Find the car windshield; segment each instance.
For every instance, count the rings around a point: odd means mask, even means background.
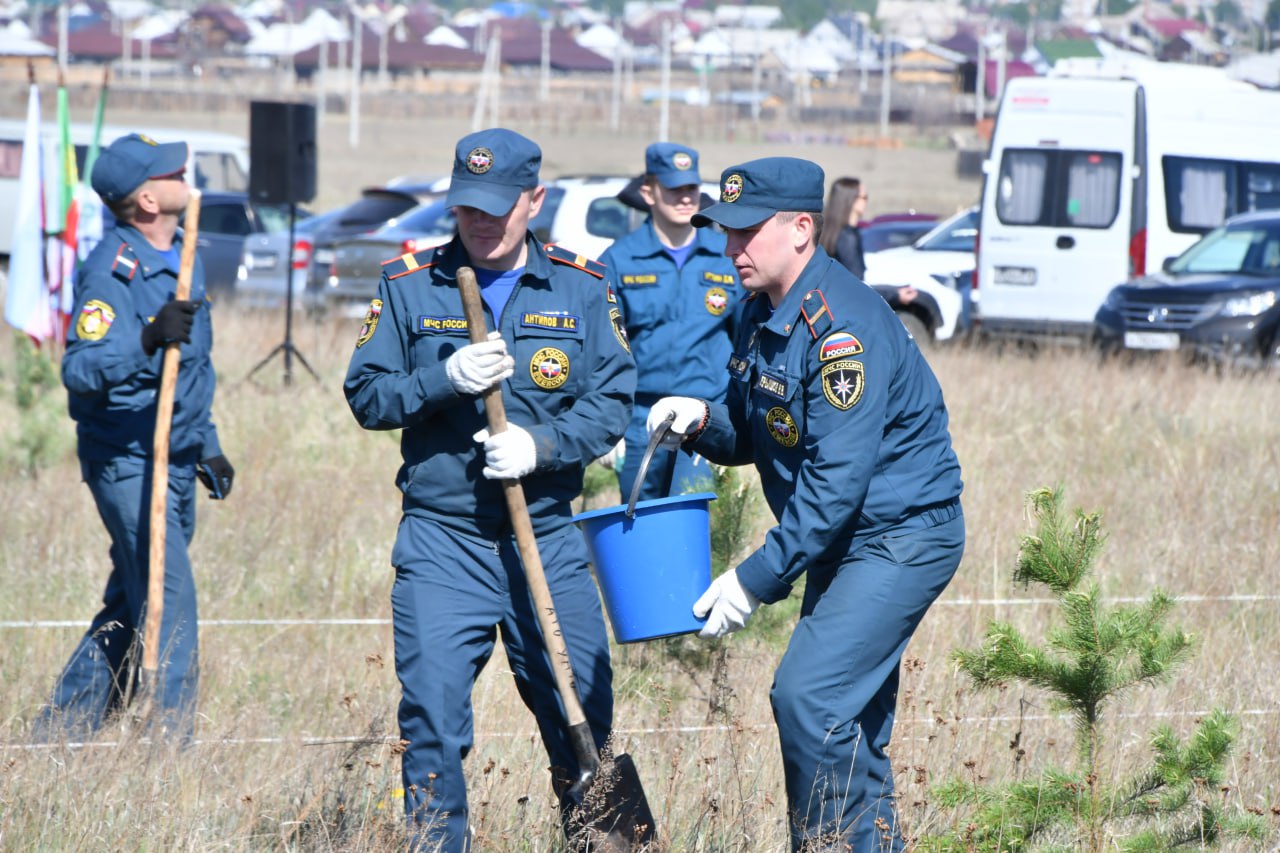
[[[455,219],[452,208],[446,206],[442,199],[418,207],[387,223],[382,230],[401,230],[423,235],[452,234],[455,226]]]
[[[277,205],[259,204],[256,209],[263,232],[288,231],[290,222],[290,210],[289,205]],[[312,212],[303,208],[295,208],[294,219],[295,233],[304,221],[313,218]]]
[[[1280,219],[1270,221],[1229,224],[1212,231],[1168,265],[1168,271],[1173,274],[1234,273],[1280,278]]]
[[[863,252],[867,254],[910,244],[924,232],[930,230],[936,223],[926,220],[908,220],[904,221],[893,221],[870,225],[862,229]]]
[[[345,207],[339,225],[372,225],[384,222],[414,207],[418,203],[412,196],[396,192],[373,192]]]
[[[917,250],[932,251],[974,252],[978,230],[978,211],[973,208],[948,220],[920,238],[914,245]]]

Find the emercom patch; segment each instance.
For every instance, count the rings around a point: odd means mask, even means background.
[[[861,361],[843,360],[823,366],[821,373],[821,382],[825,398],[836,408],[842,410],[849,410],[860,400],[865,386],[864,365]]]

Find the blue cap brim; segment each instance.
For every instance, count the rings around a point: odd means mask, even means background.
[[[669,189],[673,189],[686,186],[697,185],[701,183],[699,176],[696,172],[690,171],[682,172],[665,172],[655,175],[658,182],[663,186]]]
[[[693,215],[690,223],[695,227],[705,227],[715,222],[725,228],[741,229],[750,228],[763,222],[778,212],[771,208],[730,203],[718,202]]]
[[[455,176],[451,181],[445,202],[447,207],[470,207],[478,209],[492,216],[499,217],[504,216],[511,211],[523,191],[520,187],[487,183],[464,181]]]
[[[185,142],[158,144],[155,160],[147,178],[156,178],[168,176],[184,170],[187,162],[188,148]]]

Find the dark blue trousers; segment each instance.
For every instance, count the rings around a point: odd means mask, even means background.
[[[638,499],[647,500],[701,491],[712,491],[714,475],[708,462],[702,457],[684,448],[658,448],[651,461]],[[618,475],[622,503],[629,501],[649,440],[646,423],[650,407],[635,403],[632,417],[625,434],[625,453],[624,464]]]
[[[408,743],[401,758],[406,812],[412,837],[411,850],[469,851],[467,794],[462,762],[472,748],[474,738],[471,693],[475,680],[491,656],[499,630],[520,696],[533,713],[551,763],[553,788],[560,794],[579,769],[566,735],[566,720],[514,539],[508,535],[496,542],[472,536],[427,518],[404,516],[391,557],[397,573],[392,592],[396,669],[403,690],[398,714],[402,739]],[[575,526],[539,538],[539,551],[572,664],[581,701],[598,748],[604,746],[612,721],[612,674],[608,644],[598,593],[589,569],[585,543]]]
[[[912,527],[858,544],[843,561],[826,571],[809,572],[801,615],[775,677],[771,698],[784,761],[792,850],[850,850],[856,853],[903,850],[893,802],[894,780],[887,750],[892,732],[901,658],[908,642],[928,608],[949,583],[960,562],[964,546],[964,521],[958,503],[913,520]]]
[[[148,582],[151,478],[148,460],[124,458],[104,462],[82,461],[82,473],[111,539],[110,554],[112,566],[100,608],[60,675],[48,704],[36,722],[35,737],[43,742],[61,738],[80,740],[99,728],[133,690],[140,661]],[[194,466],[170,465],[166,523],[164,601],[155,702],[162,715],[158,718],[164,734],[188,742],[193,734],[198,678],[197,594],[187,549],[196,529]]]

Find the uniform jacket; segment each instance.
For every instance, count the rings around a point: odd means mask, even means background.
[[[363,428],[379,430],[401,429],[402,466],[397,476],[405,513],[422,515],[488,538],[510,531],[501,482],[482,477],[484,450],[472,437],[487,424],[480,396],[458,396],[445,374],[445,360],[469,341],[455,271],[467,260],[463,245],[457,237],[444,247],[388,262],[353,354],[344,387],[351,410]],[[529,430],[537,451],[536,469],[522,480],[535,531],[542,535],[570,523],[570,501],[581,493],[584,467],[613,447],[625,430],[633,400],[636,373],[617,306],[599,265],[554,246],[545,251],[529,234],[527,264],[499,319],[484,305],[489,329],[500,329],[515,363],[515,374],[501,385],[508,421]]]
[[[164,347],[149,357],[142,349],[141,330],[176,293],[177,269],[132,226],[120,222],[107,231],[81,267],[75,285],[75,302],[67,348],[61,364],[62,380],[69,393],[69,411],[77,426],[79,456],[83,459],[106,460],[121,457],[148,457],[152,454],[158,392]],[[187,465],[222,453],[215,427],[210,419],[215,387],[215,373],[211,358],[212,328],[201,260],[196,256],[189,299],[200,301],[189,344],[182,344],[171,428],[170,463]],[[180,251],[183,236],[180,230],[173,246]]]
[[[726,404],[712,404],[707,426],[692,444],[710,460],[722,464],[756,463],[768,503],[779,524],[767,533],[764,544],[738,567],[742,583],[766,603],[786,597],[794,580],[815,564],[837,562],[868,537],[894,530],[928,509],[953,502],[961,493],[960,467],[950,444],[947,414],[939,384],[917,346],[882,298],[819,249],[773,313],[767,297],[752,297],[746,305],[729,370],[731,378]]]
[[[649,405],[659,397],[677,393],[718,401],[724,400],[726,384],[722,368],[731,353],[734,309],[744,294],[731,262],[724,256],[725,236],[711,229],[696,229],[694,247],[683,267],[679,270],[659,239],[651,220],[615,242],[600,258],[616,288],[639,370],[636,400]]]

